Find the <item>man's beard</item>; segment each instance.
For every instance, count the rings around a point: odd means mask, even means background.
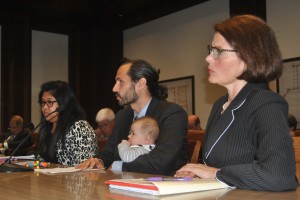
[[[124,96],[125,97],[121,97],[118,93],[115,95],[119,97],[119,101],[118,102],[119,106],[124,106],[129,105],[133,103],[137,102],[138,98],[138,96],[136,92],[135,93],[134,85],[132,85],[126,92]]]

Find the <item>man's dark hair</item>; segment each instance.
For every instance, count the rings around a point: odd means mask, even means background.
[[[145,78],[147,82],[147,86],[149,91],[151,95],[160,99],[166,99],[168,96],[168,92],[167,87],[160,85],[159,84],[159,74],[157,70],[147,62],[144,60],[128,60],[128,59],[122,64],[126,64],[131,63],[131,66],[129,70],[128,69],[128,74],[131,78],[133,82],[138,82],[141,78]]]

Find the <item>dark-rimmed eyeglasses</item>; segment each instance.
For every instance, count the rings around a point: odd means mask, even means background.
[[[52,107],[53,105],[53,103],[58,102],[56,100],[52,101],[48,100],[49,101],[41,101],[43,100],[39,101],[40,106],[43,107],[46,105],[49,107]]]
[[[212,45],[208,45],[207,47],[209,55],[213,55],[211,56],[215,59],[219,59],[219,58],[223,52],[238,52],[237,50],[231,49],[223,49],[211,46]]]

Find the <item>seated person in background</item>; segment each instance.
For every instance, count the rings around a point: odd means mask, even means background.
[[[295,136],[295,132],[297,125],[297,120],[295,116],[291,114],[289,114],[288,119],[288,123],[290,130],[290,134],[291,136]]]
[[[1,153],[4,155],[8,155],[8,149],[15,149],[23,140],[28,134],[24,131],[23,126],[23,121],[22,117],[18,115],[14,115],[10,120],[9,125],[10,132],[10,136],[2,143],[0,143],[0,145]],[[23,143],[19,149],[26,148],[30,146],[31,145],[31,141],[29,136],[26,141]],[[18,153],[18,151],[14,154],[19,156],[23,154],[22,153]],[[26,155],[26,151],[25,153],[22,155]]]
[[[155,148],[155,142],[159,134],[159,128],[156,120],[151,117],[145,116],[137,119],[132,123],[128,138],[130,139],[126,140],[122,140],[122,141],[118,146],[118,150],[120,157],[123,162],[131,162],[141,155],[149,153],[149,152]],[[112,170],[121,170],[119,169],[114,169],[112,166]],[[119,161],[114,161],[117,162]]]
[[[34,128],[34,125],[31,121],[28,125],[24,126],[24,131],[29,134],[31,134]]]
[[[202,130],[199,117],[196,115],[189,115],[188,118],[188,130]]]
[[[41,107],[42,120],[46,116],[45,122],[41,127],[38,142],[38,157],[40,157],[47,162],[63,164],[69,166],[73,166],[82,162],[91,157],[96,155],[98,150],[98,145],[95,133],[92,127],[85,119],[85,115],[74,94],[69,85],[63,81],[52,81],[42,84],[39,94],[39,99],[38,101]],[[59,112],[54,112],[60,107],[62,110]]]
[[[115,115],[113,111],[109,108],[104,108],[100,110],[99,110],[96,116],[96,118],[95,120],[98,126],[95,130],[96,135],[98,140],[106,140],[111,135],[114,125],[114,121]]]
[[[119,68],[116,75],[113,90],[120,106],[125,106],[116,115],[114,128],[112,134],[107,141],[104,149],[100,151],[97,158],[92,158],[78,165],[77,168],[81,169],[97,167],[98,168],[109,167],[115,161],[120,161],[120,157],[118,151],[118,145],[122,140],[127,139],[133,119],[148,116],[155,118],[159,124],[160,133],[157,139],[155,148],[147,154],[142,155],[131,162],[121,162],[118,168],[124,171],[143,173],[169,175],[174,174],[176,170],[188,162],[186,145],[187,141],[187,116],[185,110],[179,105],[166,101],[167,95],[167,88],[159,84],[159,72],[147,62],[143,60],[126,60]]]
[[[242,15],[233,17],[215,25],[215,31],[213,39],[208,48],[209,54],[207,58],[209,75],[208,79],[210,83],[217,84],[227,89],[227,94],[216,101],[212,108],[208,121],[200,158],[203,163],[199,164],[187,164],[176,172],[175,176],[182,177],[194,177],[216,179],[236,188],[269,191],[279,191],[296,190],[298,183],[296,177],[296,165],[293,141],[289,134],[288,120],[288,104],[283,97],[269,89],[268,83],[279,78],[282,73],[282,62],[280,50],[273,30],[261,19],[252,15]]]
[[[1,132],[0,135],[0,143],[2,143],[10,136],[10,132],[8,129],[7,131]]]

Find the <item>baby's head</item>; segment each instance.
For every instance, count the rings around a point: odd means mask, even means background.
[[[157,121],[155,119],[148,116],[144,116],[144,117],[139,118],[132,123],[130,131],[130,135],[128,136],[130,144],[130,145],[149,144],[155,144],[155,142],[159,134],[159,129]]]

